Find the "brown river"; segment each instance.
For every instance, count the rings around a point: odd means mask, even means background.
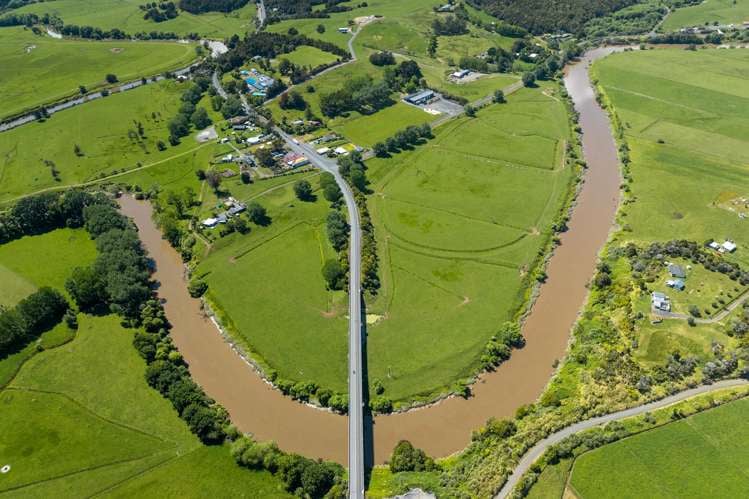
[[[615,144],[612,138],[607,115],[598,105],[588,78],[587,65],[611,50],[600,49],[590,52],[578,63],[567,68],[565,83],[579,113],[583,134],[584,155],[588,165],[581,190],[569,224],[569,230],[561,235],[561,244],[555,251],[547,267],[548,280],[543,285],[522,330],[527,344],[494,372],[483,375],[472,388],[473,395],[470,399],[451,398],[429,407],[398,414],[376,417],[372,428],[375,464],[385,462],[398,440],[406,439],[433,456],[442,457],[463,449],[469,443],[471,431],[485,423],[489,417],[511,417],[518,407],[536,400],[554,372],[553,363],[564,356],[571,330],[587,294],[587,284],[593,274],[598,252],[605,242],[613,223],[619,199],[620,176]],[[165,302],[166,314],[173,325],[172,338],[188,363],[193,377],[208,394],[229,410],[232,420],[242,431],[252,433],[259,440],[275,440],[283,450],[334,460],[345,465],[347,461],[347,418],[294,402],[264,382],[221,336],[211,321],[203,316],[200,301],[190,297],[187,291],[182,262],[176,251],[164,240],[152,221],[150,205],[124,196],[120,201],[123,213],[133,218],[139,229],[142,241],[156,263],[155,279],[160,282],[159,295]]]

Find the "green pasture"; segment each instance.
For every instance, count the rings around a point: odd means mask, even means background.
[[[673,31],[685,27],[697,26],[707,24],[712,24],[716,22],[720,24],[740,24],[745,21],[749,20],[749,0],[707,0],[698,4],[676,9],[666,18],[662,26],[662,31]]]
[[[436,129],[436,137],[428,143],[388,159],[368,160],[370,187],[374,192],[369,201],[377,238],[382,287],[377,298],[368,298],[367,312],[381,319],[368,328],[369,381],[380,380],[386,388],[385,395],[394,400],[427,399],[443,391],[458,379],[469,376],[476,370],[484,344],[505,320],[511,320],[523,304],[529,284],[527,275],[550,236],[550,225],[568,194],[574,171],[561,167],[563,144],[570,138],[566,113],[560,101],[537,90],[523,90],[510,97],[508,104],[490,106],[480,111],[476,118],[460,118]]]
[[[208,257],[202,260],[194,275],[204,276],[209,285],[208,296],[222,321],[256,360],[278,372],[279,377],[297,381],[314,381],[325,387],[340,391],[346,390],[347,340],[346,293],[326,291],[321,269],[326,259],[336,257],[326,236],[325,223],[330,204],[319,195],[316,202],[301,202],[293,195],[293,183],[306,176],[316,188],[318,180],[316,174],[303,174],[259,182],[243,187],[227,184],[226,188],[237,198],[256,201],[266,207],[272,220],[270,226],[260,227],[253,225],[249,235],[233,234],[217,241]],[[201,216],[211,212],[207,202]]]
[[[188,156],[199,149],[213,144],[200,145],[190,136],[183,138],[181,144],[173,147],[168,144],[168,122],[176,115],[181,103],[182,84],[169,80],[112,95],[53,115],[46,122],[34,122],[0,134],[0,203],[41,190],[89,182],[133,169],[165,164],[173,159]],[[136,122],[142,122],[145,137],[138,137]],[[167,146],[166,150],[159,151],[156,144],[161,139]],[[52,167],[59,172],[59,181],[52,176]],[[74,149],[76,144],[80,146],[82,156],[77,156]]]
[[[749,429],[745,423],[745,416],[749,407],[749,400],[743,399],[619,441],[581,455],[574,463],[570,484],[576,496],[582,499],[593,498],[649,497],[653,498],[741,497],[749,491],[749,481],[743,461],[749,457]]]
[[[314,68],[318,66],[335,62],[339,58],[335,55],[321,50],[315,47],[307,46],[299,46],[292,52],[279,56],[277,60],[286,59],[290,62],[298,66]]]
[[[706,50],[690,51],[674,49],[616,54],[597,62],[593,69],[607,97],[623,123],[631,151],[632,192],[637,202],[623,207],[620,222],[625,229],[624,238],[641,242],[687,239],[697,241],[734,239],[740,248],[731,257],[745,265],[749,264],[748,243],[749,219],[743,218],[727,200],[749,197],[749,116],[743,111],[749,107],[749,52],[741,50]]]
[[[90,265],[96,256],[95,244],[84,229],[58,229],[39,236],[28,236],[0,245],[0,305],[11,306],[35,291],[37,287],[50,286],[64,292],[64,284],[74,267]]]
[[[52,350],[42,352],[26,362],[9,386],[0,393],[3,410],[0,429],[5,436],[0,443],[3,462],[12,465],[0,484],[0,494],[22,497],[79,497],[83,495],[141,495],[157,497],[165,493],[200,490],[207,495],[236,495],[239,490],[262,490],[264,495],[278,495],[276,483],[269,475],[238,469],[224,448],[206,449],[189,431],[168,402],[146,384],[143,374],[146,365],[132,346],[132,331],[123,329],[115,316],[97,317],[81,315],[75,340]]]
[[[229,13],[212,12],[196,15],[183,11],[175,18],[158,23],[143,19],[143,13],[138,7],[146,2],[140,0],[56,0],[52,2],[34,3],[15,10],[14,12],[21,13],[51,14],[60,17],[66,24],[87,25],[107,30],[117,28],[129,34],[154,31],[173,32],[183,36],[194,32],[205,38],[223,39],[238,33],[241,37],[244,33],[255,29],[256,4],[251,0],[246,6]]]
[[[40,105],[78,94],[80,84],[90,90],[107,85],[104,77],[110,73],[114,74],[123,82],[186,66],[196,58],[195,45],[163,41],[136,42],[126,41],[106,41],[60,40],[45,36],[34,35],[30,30],[18,27],[0,28],[0,59],[5,67],[13,70],[0,72],[0,91],[3,96],[0,117],[13,115]]]
[[[371,115],[361,115],[357,113],[355,117],[344,120],[333,120],[329,125],[331,129],[358,145],[370,147],[375,143],[386,139],[392,136],[398,131],[412,125],[418,125],[433,121],[436,117],[416,107],[400,102],[396,103]]]

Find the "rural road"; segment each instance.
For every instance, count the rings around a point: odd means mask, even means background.
[[[695,318],[695,323],[700,324],[710,324],[720,322],[734,310],[748,300],[749,300],[749,291],[747,291],[742,295],[740,296],[726,307],[719,313],[710,319],[699,318]],[[672,312],[665,312],[658,310],[654,310],[655,314],[662,319],[671,320],[675,319],[680,320],[687,320],[691,317],[691,315]]]
[[[359,214],[353,192],[338,170],[338,165],[334,160],[321,156],[310,145],[295,140],[281,130],[274,130],[283,138],[290,149],[307,157],[313,165],[333,175],[345,198],[351,228],[350,235],[349,261],[350,265],[349,284],[349,370],[348,374],[349,384],[349,451],[349,498],[364,498],[364,435],[363,414],[364,408],[362,370],[362,352],[363,332],[361,318],[361,232]]]
[[[363,333],[361,317],[361,233],[359,213],[352,190],[340,173],[336,162],[317,153],[314,148],[293,138],[278,127],[274,127],[274,131],[283,139],[290,150],[307,157],[314,166],[333,175],[344,196],[347,208],[350,227],[349,270],[349,370],[348,374],[349,384],[349,436],[348,440],[349,480],[349,497],[359,499],[364,499],[364,413],[362,366],[362,351]],[[263,122],[268,120],[256,114],[242,93],[240,97],[247,114]],[[217,93],[223,97],[227,95],[221,84],[218,74],[214,72],[212,79]]]
[[[523,456],[512,474],[497,495],[496,499],[503,499],[509,496],[520,481],[524,473],[528,471],[534,462],[551,446],[559,443],[566,438],[576,433],[611,422],[616,421],[660,409],[695,396],[728,388],[747,385],[749,381],[742,379],[732,379],[717,382],[711,385],[704,385],[684,391],[668,397],[636,407],[594,418],[574,424],[552,434],[539,442],[528,451]]]

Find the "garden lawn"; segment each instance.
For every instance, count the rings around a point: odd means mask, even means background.
[[[118,28],[129,34],[154,31],[165,32],[174,32],[182,36],[195,33],[205,38],[222,39],[237,34],[241,37],[244,33],[255,29],[256,4],[251,0],[243,7],[229,13],[213,12],[196,15],[181,10],[176,18],[157,23],[150,20],[145,20],[139,6],[147,3],[140,0],[56,0],[52,2],[47,2],[28,5],[13,11],[20,13],[52,14],[62,18],[65,24],[88,25],[106,30]]]
[[[717,22],[720,24],[740,24],[749,19],[749,0],[707,0],[699,4],[685,7],[674,10],[665,20],[662,26],[662,31],[673,31],[685,27],[697,26]]]
[[[222,321],[236,338],[263,367],[275,370],[280,378],[296,381],[313,381],[324,387],[342,392],[346,390],[347,342],[347,298],[345,292],[328,292],[321,272],[325,259],[336,258],[326,236],[325,221],[329,208],[319,191],[316,202],[300,202],[294,195],[292,185],[303,176],[296,175],[265,181],[259,181],[248,187],[225,185],[231,194],[242,200],[252,199],[266,207],[273,223],[266,227],[253,226],[249,235],[233,234],[215,241],[212,253],[200,263],[194,274],[204,277],[209,286],[208,296]],[[318,182],[316,176],[304,173],[316,189]],[[211,211],[206,207],[202,213],[206,215]],[[218,237],[214,232],[209,232],[210,237]]]
[[[95,243],[84,229],[65,229],[57,230],[36,236],[28,236],[0,245],[0,305],[11,306],[35,291],[37,287],[48,286],[65,293],[64,284],[74,267],[90,265],[96,257]]]
[[[749,108],[749,52],[742,50],[706,50],[690,51],[674,49],[616,54],[597,62],[593,69],[608,99],[624,124],[631,151],[632,192],[638,202],[623,207],[620,222],[626,230],[623,237],[639,242],[685,239],[696,241],[734,239],[740,248],[730,257],[745,266],[749,265],[749,219],[743,219],[725,203],[728,198],[749,198],[749,118],[744,110]]]
[[[46,36],[36,36],[29,30],[18,27],[0,28],[0,59],[5,67],[14,70],[0,72],[0,93],[3,97],[0,109],[0,118],[16,114],[78,93],[80,84],[89,90],[108,85],[104,77],[110,73],[115,74],[121,82],[150,76],[189,65],[196,57],[195,44],[180,44],[173,41],[152,41],[148,42],[114,41],[59,40]]]
[[[176,114],[181,104],[180,97],[184,87],[175,81],[171,80],[151,84],[91,102],[53,115],[46,122],[34,122],[0,134],[0,203],[41,190],[88,182],[143,166],[160,165],[175,157],[187,156],[194,151],[213,144],[200,145],[190,136],[184,137],[178,146],[168,145],[168,123]],[[135,122],[142,122],[145,137],[138,136]],[[158,151],[157,142],[162,140],[166,145],[165,151]],[[80,146],[81,156],[76,155],[74,149],[76,144]],[[53,168],[59,172],[59,181],[53,177]]]
[[[479,358],[488,339],[504,321],[512,320],[523,306],[530,285],[529,272],[538,262],[538,253],[550,239],[552,223],[568,196],[574,172],[562,166],[562,152],[570,134],[565,110],[561,102],[537,90],[525,89],[511,96],[507,105],[492,105],[478,112],[477,118],[461,118],[436,129],[436,138],[410,152],[399,153],[392,158],[368,160],[372,194],[369,199],[377,239],[382,287],[377,298],[367,297],[367,312],[381,319],[368,328],[369,381],[380,380],[385,387],[384,395],[396,401],[427,400],[448,390],[455,381],[471,376],[479,367]]]
[[[145,364],[132,345],[132,330],[122,329],[116,316],[96,317],[81,315],[75,340],[55,349],[39,354],[25,364],[7,389],[0,392],[3,409],[0,430],[6,437],[0,443],[0,454],[12,468],[0,484],[0,491],[25,497],[48,497],[52,494],[64,497],[117,494],[121,486],[137,488],[147,482],[154,490],[175,491],[194,485],[208,495],[220,496],[231,495],[241,486],[271,492],[277,485],[271,476],[238,469],[224,448],[206,449],[189,431],[167,400],[146,384],[144,377]],[[198,477],[234,477],[230,482],[207,478],[197,485]],[[148,492],[145,496],[159,496]]]
[[[570,484],[579,498],[647,497],[656,498],[678,497],[683,498],[712,497],[743,497],[749,493],[749,477],[743,464],[749,456],[749,428],[745,423],[745,416],[749,408],[749,400],[743,399],[622,440],[584,454],[575,461]]]

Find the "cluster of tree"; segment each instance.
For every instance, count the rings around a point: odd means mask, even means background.
[[[422,73],[417,63],[411,60],[407,60],[394,67],[388,67],[384,72],[384,79],[380,81],[375,81],[368,75],[359,76],[346,81],[342,88],[320,96],[320,107],[324,115],[332,118],[353,111],[368,114],[393,104],[390,94],[395,91],[413,91],[421,84]]]
[[[143,19],[147,20],[151,20],[157,23],[176,18],[179,14],[173,1],[167,1],[165,2],[152,2],[141,5],[139,7],[144,13]]]
[[[368,208],[366,198],[368,181],[366,175],[366,167],[359,152],[352,152],[349,156],[339,158],[338,162],[340,173],[352,187],[359,212],[362,235],[362,253],[361,257],[362,271],[362,285],[363,289],[373,295],[377,294],[381,283],[378,275],[379,263],[374,228]]]
[[[697,35],[693,34],[677,32],[672,33],[656,34],[648,37],[646,41],[651,44],[673,44],[696,45],[701,45],[705,43],[705,40]]]
[[[327,172],[323,172],[320,176],[319,185],[322,190],[324,198],[331,203],[331,206],[338,207],[342,199],[342,193],[333,175]]]
[[[427,123],[417,126],[410,126],[402,130],[397,131],[393,136],[388,138],[382,142],[378,142],[373,145],[373,151],[377,157],[388,157],[403,150],[423,143],[427,140],[433,137],[431,126]]]
[[[356,110],[366,115],[388,106],[394,103],[390,97],[391,89],[385,81],[375,82],[369,75],[363,75],[347,80],[342,88],[320,96],[320,107],[323,114],[332,118]]]
[[[246,5],[249,0],[179,0],[179,7],[184,10],[193,14],[199,14],[207,12],[230,12]]]
[[[0,244],[28,235],[33,235],[45,233],[55,229],[66,227],[82,227],[84,222],[83,215],[83,208],[89,204],[107,202],[106,197],[102,194],[93,195],[80,190],[75,189],[62,192],[49,192],[23,198],[16,203],[6,212],[0,214]]]
[[[51,17],[47,14],[41,17],[36,14],[30,13],[19,14],[15,13],[12,13],[0,18],[0,27],[19,26],[24,26],[31,27],[38,24],[48,24]]]
[[[423,450],[416,448],[407,440],[401,440],[395,447],[392,453],[389,463],[390,471],[394,473],[405,472],[426,472],[438,469],[437,465],[431,457],[427,456]]]
[[[344,476],[344,470],[340,465],[330,462],[316,461],[297,454],[287,454],[283,452],[272,442],[257,442],[244,435],[231,444],[231,454],[239,465],[255,470],[267,470],[282,481],[287,491],[300,497],[307,497],[313,499],[345,497],[347,488]]]
[[[590,19],[603,16],[628,6],[635,4],[638,0],[561,0],[551,4],[544,0],[467,0],[471,5],[484,10],[490,14],[511,24],[523,27],[534,34],[562,31],[573,33],[579,33]]]
[[[278,69],[281,74],[288,76],[292,84],[299,84],[309,79],[315,75],[327,69],[338,65],[341,61],[340,59],[327,63],[320,64],[314,67],[298,65],[291,62],[284,58],[283,57],[279,63]],[[260,61],[262,63],[268,60],[264,59]]]
[[[435,35],[440,36],[450,36],[468,34],[468,26],[466,20],[457,16],[451,15],[443,18],[438,18],[433,21],[432,25],[432,29]]]
[[[334,249],[339,252],[347,248],[350,229],[349,225],[341,211],[331,210],[326,219],[326,229],[328,237]]]
[[[481,356],[480,361],[484,370],[492,370],[509,358],[513,348],[520,348],[526,343],[521,333],[519,324],[512,322],[505,322],[500,328],[498,332],[492,336],[485,347],[484,352]]]
[[[389,51],[382,51],[378,52],[374,52],[369,56],[369,60],[373,65],[380,66],[395,65],[396,61],[394,55]]]
[[[42,287],[19,302],[12,308],[4,308],[0,305],[0,358],[22,348],[32,340],[51,328],[61,321],[68,309],[68,304],[62,294],[55,290],[48,287]]]
[[[299,34],[285,34],[262,31],[247,35],[244,39],[240,39],[236,35],[230,39],[228,45],[230,49],[217,59],[217,63],[223,72],[228,72],[240,67],[247,61],[257,56],[267,59],[273,59],[283,54],[290,53],[300,46],[311,46],[333,54],[344,60],[350,59],[350,52],[332,43],[315,39]]]
[[[606,16],[594,18],[587,22],[584,28],[584,35],[588,38],[603,38],[620,35],[627,35],[647,33],[654,29],[668,12],[668,8],[659,1],[646,1],[614,12]]]
[[[189,261],[193,255],[193,249],[196,243],[195,237],[188,231],[184,229],[185,221],[191,217],[191,209],[199,204],[197,196],[192,187],[186,187],[181,190],[171,189],[153,193],[149,196],[155,211],[155,220],[162,232],[163,238],[167,240],[173,247],[179,251],[184,261]]]
[[[291,397],[296,400],[307,402],[313,399],[317,399],[318,403],[323,407],[328,407],[337,413],[344,414],[348,412],[348,394],[335,393],[328,389],[320,388],[317,383],[308,381],[293,381],[286,379],[279,379],[275,370],[268,370],[268,378],[283,394]]]
[[[211,83],[210,79],[204,76],[197,76],[193,80],[186,88],[181,97],[182,104],[176,116],[169,122],[168,127],[170,134],[169,140],[172,145],[178,144],[181,137],[187,136],[190,132],[191,124],[197,129],[202,129],[211,125],[212,121],[203,107],[195,107],[202,98],[205,91],[210,87]]]
[[[268,14],[267,22],[271,24],[278,22],[284,19],[299,18],[329,18],[331,13],[351,11],[354,6],[349,6],[339,5],[347,0],[267,0],[265,3]],[[362,2],[356,7],[366,7],[368,3]],[[322,9],[312,9],[318,5],[324,5]]]
[[[313,190],[312,186],[309,181],[305,180],[300,180],[295,183],[293,187],[296,197],[300,200],[306,202],[311,202],[316,200]]]
[[[283,110],[294,109],[304,111],[307,107],[307,103],[301,94],[295,90],[290,91],[282,94],[279,98],[279,105]]]

